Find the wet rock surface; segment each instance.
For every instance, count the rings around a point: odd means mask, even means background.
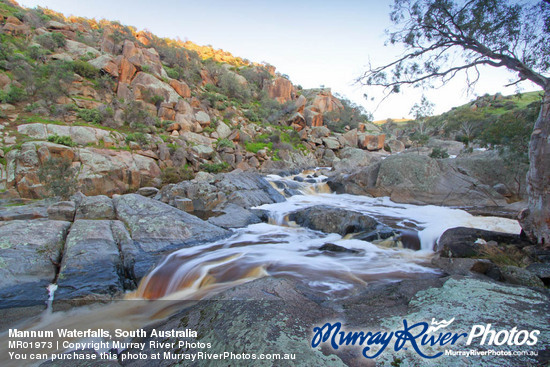
[[[71,223],[62,221],[42,220],[29,221],[15,220],[7,222],[0,222],[0,314],[6,323],[15,321],[20,317],[27,317],[38,310],[43,310],[49,297],[47,287],[56,279],[57,265],[61,259],[65,239]],[[35,307],[36,311],[28,311],[29,307]]]
[[[210,242],[228,236],[230,232],[161,202],[135,194],[130,194],[117,197],[113,200],[118,218],[126,225],[132,238],[135,242],[138,252],[136,256],[135,271],[137,279],[141,278],[150,267],[156,263],[162,255],[179,248],[192,246],[206,241]]]
[[[159,199],[174,206],[175,198],[180,197],[191,199],[195,210],[212,210],[216,208],[221,208],[228,204],[234,204],[246,209],[261,205],[285,201],[284,197],[276,190],[259,174],[236,170],[230,173],[216,175],[210,179],[204,180],[196,180],[184,181],[178,184],[165,186],[160,192]]]
[[[57,282],[58,286],[53,309],[57,309],[70,306],[86,299],[109,299],[123,291],[125,283],[124,278],[125,273],[121,259],[120,241],[118,237],[122,233],[112,232],[113,221],[105,220],[76,220],[72,226],[66,241],[64,254]]]
[[[341,235],[358,232],[369,232],[375,230],[379,224],[375,219],[364,214],[344,209],[321,205],[311,207],[289,214],[289,219],[296,222],[297,224],[314,230],[318,230],[327,233],[337,233]]]
[[[288,366],[345,366],[338,356],[332,355],[326,356],[320,350],[311,348],[309,338],[312,325],[316,325],[322,320],[336,316],[333,310],[321,307],[295,287],[292,282],[283,279],[263,278],[221,293],[210,300],[201,302],[156,325],[156,330],[182,330],[189,329],[199,331],[199,338],[169,338],[173,342],[193,342],[211,343],[210,351],[240,353],[244,351],[256,351],[253,353],[296,353],[296,360],[288,361],[277,361],[275,365]],[[200,348],[173,347],[175,348],[146,348],[145,353],[149,355],[160,352],[168,352],[176,354],[197,352]],[[239,366],[271,366],[275,361],[239,360]],[[149,366],[151,361],[132,360],[122,364],[128,366]],[[148,345],[150,340],[162,341],[166,338],[147,338],[138,339]],[[169,366],[175,362],[174,361],[158,361],[158,366]],[[186,361],[191,366],[200,366],[204,361]],[[122,353],[140,353],[130,349]]]

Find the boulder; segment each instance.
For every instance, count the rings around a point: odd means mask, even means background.
[[[191,91],[189,87],[185,82],[173,79],[171,80],[170,81],[170,85],[180,96],[184,98],[188,98],[191,97]]]
[[[115,63],[114,58],[110,55],[105,54],[98,57],[92,60],[88,61],[88,63],[96,68],[105,72],[113,77],[118,79],[119,75],[119,66]],[[126,76],[126,80],[128,80],[128,76]]]
[[[195,115],[195,120],[202,126],[206,126],[210,125],[211,120],[209,115],[206,112],[202,111],[198,111]]]
[[[539,278],[544,282],[544,284],[548,286],[550,283],[550,264],[548,263],[533,263],[528,266],[527,267],[526,269],[535,275]]]
[[[368,150],[373,151],[380,150],[384,148],[385,138],[385,134],[376,135],[362,134],[358,134],[358,144],[359,148]]]
[[[123,291],[125,282],[122,258],[119,248],[119,240],[112,229],[113,222],[108,220],[89,220],[77,219],[72,226],[65,245],[65,251],[61,265],[57,283],[58,288],[55,294],[54,309],[59,309],[84,303],[88,300],[109,299]]]
[[[196,145],[191,148],[192,151],[198,156],[203,159],[210,159],[215,152],[211,145]]]
[[[358,146],[358,134],[357,129],[352,129],[342,135],[343,140],[342,144],[348,147],[357,148]]]
[[[47,210],[49,219],[54,220],[67,221],[72,222],[75,216],[76,206],[74,201],[63,201],[50,205]]]
[[[324,138],[322,139],[324,144],[326,148],[332,150],[336,150],[340,148],[340,144],[336,138],[332,137],[327,137],[329,138]]]
[[[455,276],[445,280],[442,286],[415,291],[406,304],[406,311],[388,307],[380,313],[387,315],[381,319],[375,315],[377,310],[370,308],[363,308],[363,316],[359,307],[353,307],[351,301],[347,306],[354,310],[357,317],[352,324],[362,326],[362,330],[369,330],[377,325],[385,325],[388,330],[400,330],[403,326],[403,320],[423,322],[429,323],[434,316],[438,320],[454,320],[453,324],[444,331],[459,333],[463,331],[460,325],[491,325],[491,331],[511,330],[511,325],[518,326],[518,330],[539,330],[541,335],[549,335],[550,325],[546,316],[549,310],[548,294],[535,290],[486,280]],[[524,345],[507,345],[506,349],[512,355],[495,355],[490,358],[490,365],[505,365],[509,366],[538,365],[541,359],[523,353]],[[389,365],[398,358],[407,361],[407,365],[425,365],[425,359],[410,348],[397,352],[388,349],[376,359],[377,364]],[[439,352],[463,351],[464,343],[459,342],[453,345],[448,344],[441,348],[432,350],[429,355]],[[468,357],[467,364],[477,366],[485,364],[488,360],[486,355],[479,354]],[[453,365],[465,365],[464,360],[459,359],[438,359],[438,364]],[[480,345],[481,337],[472,340],[478,350],[485,351],[492,349],[495,345]],[[548,342],[541,338],[534,349],[543,350],[547,348]],[[399,299],[395,292],[386,292],[386,296],[390,294],[392,300]],[[374,298],[374,302],[383,303],[385,298],[382,294],[379,298]],[[354,303],[360,302],[353,299]]]
[[[396,140],[392,139],[387,142],[387,144],[392,154],[403,152],[405,149],[405,144],[399,140]]]
[[[480,256],[483,248],[487,244],[479,244],[480,238],[485,243],[492,241],[504,244],[528,245],[522,240],[519,235],[489,231],[480,229],[461,227],[447,229],[440,237],[437,243],[435,250],[439,252],[442,257],[451,257],[464,258]]]
[[[89,54],[91,54],[95,56],[100,56],[101,53],[96,49],[87,45],[73,40],[68,39],[67,38],[65,47],[68,53],[69,53],[76,56],[86,56]]]
[[[49,202],[45,201],[40,201],[24,205],[23,206],[24,202],[16,202],[9,206],[5,206],[0,207],[0,221],[23,220],[29,220],[43,218],[48,218],[48,214],[47,210],[49,206]]]
[[[232,353],[239,355],[249,348],[259,354],[272,353],[282,354],[287,353],[296,353],[297,359],[291,363],[274,363],[283,366],[345,366],[341,359],[334,355],[326,355],[319,349],[311,347],[311,330],[322,321],[336,317],[335,312],[321,306],[312,300],[294,284],[289,280],[266,277],[239,286],[216,295],[216,300],[202,301],[198,304],[182,310],[172,317],[162,321],[153,327],[159,331],[184,330],[197,330],[200,336],[200,342],[211,344],[210,353]],[[145,343],[146,349],[132,348],[125,351],[120,357],[126,358],[132,367],[149,366],[154,363],[153,356],[159,353],[181,354],[182,350],[177,343],[195,343],[198,339],[177,337],[168,339],[175,344],[167,349],[157,342],[166,342],[166,337],[151,337],[152,326],[146,330],[147,337],[138,340]],[[195,354],[203,350],[199,345],[186,347],[185,353]],[[241,361],[238,365],[273,365],[273,360],[266,363]]]
[[[315,127],[319,127],[323,126],[323,115],[318,112],[314,111],[308,106],[304,111],[303,115],[305,119],[307,127],[308,126]]]
[[[137,71],[136,67],[130,62],[125,58],[123,58],[120,62],[118,73],[119,75],[119,90],[120,92],[121,85],[129,85],[132,81]],[[124,99],[128,99],[130,98],[126,98]]]
[[[0,222],[0,308],[39,306],[44,307],[48,298],[47,286],[54,281],[56,276],[56,266],[61,260],[64,242],[71,223],[65,221],[45,220],[15,220],[7,222]]]
[[[187,198],[180,198],[178,197],[174,199],[174,206],[180,210],[190,213],[194,212],[194,207],[193,202],[191,199]]]
[[[196,217],[161,202],[135,194],[126,194],[113,199],[118,219],[124,222],[137,246],[138,252],[134,271],[137,279],[141,278],[165,253],[174,250],[220,239],[229,235],[228,231],[204,221]]]
[[[501,206],[506,205],[506,200],[492,188],[482,184],[477,180],[458,171],[445,160],[437,160],[413,153],[403,154],[392,155],[373,166],[366,167],[349,175],[339,175],[332,177],[329,184],[343,192],[361,195],[368,194],[376,197],[383,196],[389,196],[393,201],[403,203],[443,205],[450,206]]]
[[[155,187],[143,187],[139,189],[138,189],[136,193],[143,196],[148,197],[152,197],[156,195],[159,191],[159,189]]]
[[[222,215],[212,217],[208,219],[208,222],[217,226],[228,229],[233,228],[240,228],[245,227],[251,224],[261,223],[261,221],[259,217],[250,211],[234,204],[230,204],[221,209]]]
[[[219,122],[217,127],[216,129],[216,133],[217,133],[219,138],[222,139],[228,138],[231,134],[231,129],[223,122]]]
[[[512,284],[523,285],[523,286],[532,287],[545,288],[545,285],[541,279],[534,274],[528,270],[518,267],[509,265],[507,266],[499,266],[500,270],[505,281]]]
[[[446,151],[450,155],[456,156],[460,154],[465,147],[463,143],[461,142],[450,140],[443,140],[431,138],[428,142],[426,146],[430,148],[438,148]]]
[[[343,236],[350,233],[363,232],[370,232],[376,229],[379,224],[374,218],[354,211],[322,205],[318,205],[294,212],[289,215],[289,219],[296,222],[297,224],[314,230],[318,230],[327,233],[337,233]]]
[[[341,110],[344,108],[340,100],[334,97],[331,92],[330,88],[324,88],[318,92],[313,99],[312,104],[313,109],[317,112],[324,114],[328,112]]]
[[[206,211],[210,211],[225,203],[232,203],[246,209],[256,206],[285,201],[284,197],[276,190],[259,174],[237,170],[229,173],[223,173],[216,175],[213,180],[202,181],[197,179],[182,182],[175,185],[166,186],[161,189],[160,194],[161,200],[171,205],[175,205],[175,199],[180,197],[192,199],[195,210]]]
[[[164,101],[172,103],[176,103],[181,98],[177,92],[168,84],[156,78],[152,75],[144,72],[138,72],[131,82],[131,85],[134,90],[135,98],[143,100],[144,94],[155,96],[155,95],[163,97]]]
[[[319,127],[314,127],[311,131],[311,136],[315,138],[325,138],[330,136],[331,132],[327,127],[323,126],[317,126]]]
[[[528,166],[519,164],[513,168],[504,162],[501,156],[495,151],[488,151],[466,156],[460,156],[455,159],[449,159],[447,163],[460,172],[466,175],[476,179],[483,184],[493,187],[497,185],[502,185],[506,187],[506,191],[524,198],[526,194],[526,185],[525,180]]]
[[[96,196],[84,196],[80,202],[77,209],[75,219],[85,219],[89,220],[108,219],[115,219],[116,215],[115,214],[114,206],[112,200],[108,197],[104,195],[98,195]]]
[[[267,90],[270,98],[275,99],[281,104],[291,100],[294,93],[294,88],[291,82],[287,79],[282,77],[278,77],[273,80],[271,85],[267,86]]]

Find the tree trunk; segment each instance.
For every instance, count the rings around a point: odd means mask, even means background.
[[[550,86],[546,86],[539,116],[536,122],[531,137],[529,149],[529,158],[530,164],[527,176],[528,209],[524,210],[520,215],[520,222],[524,232],[530,240],[543,246],[550,246],[550,135]]]

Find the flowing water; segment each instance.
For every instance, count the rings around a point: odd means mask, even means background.
[[[137,291],[125,296],[134,302],[121,301],[89,310],[85,308],[64,312],[48,312],[19,329],[73,328],[82,329],[90,328],[112,330],[119,328],[130,330],[144,326],[156,319],[163,318],[182,308],[183,302],[196,301],[242,283],[266,276],[293,278],[322,297],[335,299],[349,296],[371,284],[438,275],[438,270],[429,266],[435,242],[446,229],[459,226],[471,227],[519,234],[518,221],[493,217],[475,217],[462,210],[433,206],[419,206],[393,203],[387,198],[372,198],[361,196],[332,194],[324,182],[327,178],[314,171],[300,174],[299,178],[272,176],[267,177],[274,187],[287,196],[287,201],[258,207],[269,213],[270,221],[235,230],[230,238],[215,242],[179,250],[169,255],[143,279]],[[355,211],[374,217],[380,222],[395,229],[411,232],[420,240],[420,250],[416,251],[399,247],[388,247],[384,241],[373,243],[355,239],[350,235],[327,234],[298,226],[288,220],[288,215],[294,211],[317,205],[327,205]],[[329,242],[351,251],[343,252],[322,251],[321,247]]]

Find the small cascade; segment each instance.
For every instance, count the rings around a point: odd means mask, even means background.
[[[296,195],[307,195],[328,194],[333,193],[327,183],[328,177],[322,174],[323,170],[330,170],[330,168],[317,168],[310,170],[304,171],[298,174],[286,177],[282,177],[277,175],[268,175],[266,178],[277,191],[287,198]]]
[[[51,284],[49,284],[47,288],[48,292],[48,296],[46,312],[49,313],[53,312],[52,311],[52,306],[54,299],[55,291],[57,290],[58,286],[57,284],[53,283]]]

